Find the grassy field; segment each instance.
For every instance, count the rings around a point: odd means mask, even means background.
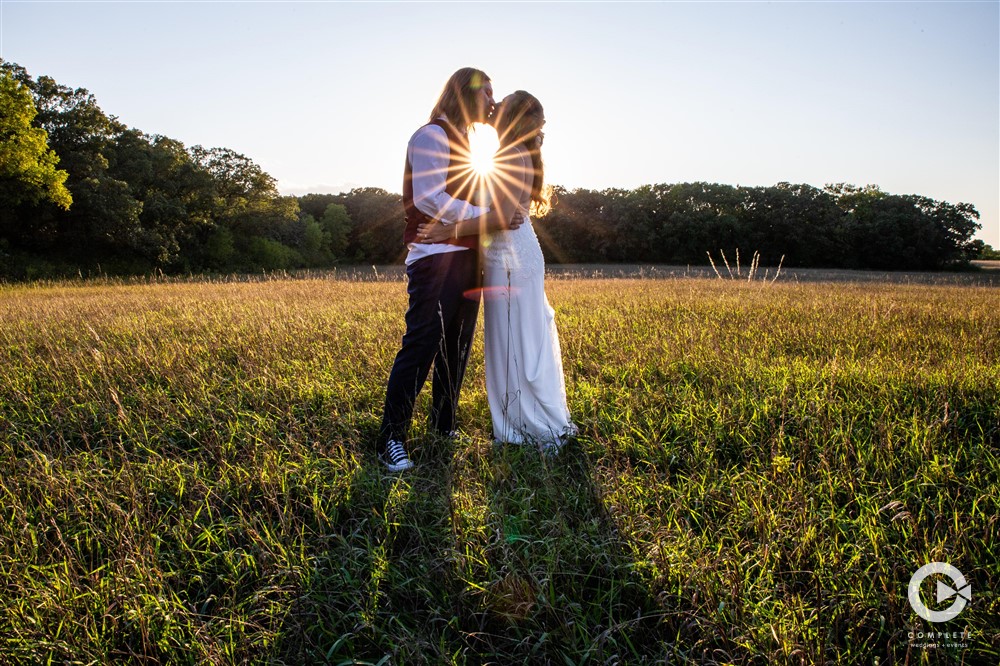
[[[64,284],[0,287],[0,663],[281,663],[633,664],[998,663],[1000,644],[1000,289],[990,287],[691,279],[555,279],[548,289],[560,329],[570,405],[582,435],[557,458],[491,444],[479,335],[463,397],[462,424],[472,443],[456,447],[429,437],[419,418],[414,427],[415,470],[399,477],[383,473],[373,455],[384,385],[401,334],[405,295],[402,281],[287,280],[223,284]],[[907,604],[907,582],[919,566],[934,560],[951,562],[973,583],[973,601],[957,620],[935,626],[920,619]],[[965,632],[967,637],[928,641],[926,632]]]

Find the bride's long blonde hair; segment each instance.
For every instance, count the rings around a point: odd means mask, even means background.
[[[535,97],[523,90],[518,90],[504,98],[496,108],[493,118],[493,124],[499,139],[500,153],[513,146],[522,146],[529,153],[532,163],[533,175],[530,216],[535,217],[544,217],[552,208],[552,188],[544,183],[544,164],[541,156],[540,141],[536,140],[542,136],[541,130],[545,120],[543,107]]]

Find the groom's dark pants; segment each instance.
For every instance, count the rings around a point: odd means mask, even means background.
[[[405,317],[406,329],[387,384],[383,420],[377,445],[382,448],[389,439],[406,441],[416,399],[433,364],[431,427],[437,434],[446,435],[455,429],[457,403],[473,338],[480,302],[481,278],[478,249],[469,249],[436,254],[420,259],[407,267],[409,304]]]

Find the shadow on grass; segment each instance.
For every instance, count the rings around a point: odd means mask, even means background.
[[[571,444],[557,459],[543,458],[537,451],[479,441],[456,444],[427,437],[415,440],[412,452],[418,467],[402,475],[384,474],[373,453],[367,454],[328,534],[317,538],[311,568],[271,653],[278,663],[575,663],[623,660],[637,663],[663,657],[661,623],[656,603],[638,577],[595,483],[589,456],[580,444]]]
[[[475,615],[480,624],[469,645],[477,657],[523,663],[643,662],[663,658],[660,612],[644,583],[636,576],[634,564],[603,499],[585,443],[572,442],[556,457],[544,457],[532,449],[509,445],[487,451],[490,473],[485,484],[490,516],[491,538],[485,550],[486,572]]]

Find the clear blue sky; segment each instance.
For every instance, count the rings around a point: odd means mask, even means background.
[[[277,179],[282,193],[334,192],[355,186],[376,186],[400,192],[405,142],[426,117],[447,76],[462,65],[483,68],[492,77],[498,99],[517,88],[533,92],[546,107],[546,158],[550,182],[570,188],[636,187],[642,184],[703,181],[754,186],[780,182],[877,184],[886,191],[975,204],[982,216],[980,238],[1000,248],[1000,2],[670,2],[616,3],[226,2],[53,2],[0,0],[0,56],[66,85],[90,89],[105,112],[147,133],[167,135],[188,145],[224,146],[249,156]]]

